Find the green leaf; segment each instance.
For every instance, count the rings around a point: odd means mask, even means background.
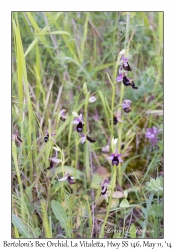
[[[77,179],[82,180],[83,180],[85,176],[84,173],[77,169],[69,166],[64,166],[64,172],[71,172],[71,175]],[[62,166],[57,168],[56,169],[56,173],[59,174],[57,173],[62,173],[63,169]]]
[[[151,178],[149,183],[148,181],[146,184],[146,189],[150,192],[155,193],[159,193],[159,195],[163,195],[163,177],[161,176],[159,177],[158,177],[155,179]]]
[[[27,227],[24,225],[19,217],[13,214],[12,215],[12,222],[13,224],[25,238],[32,238],[30,237],[34,238],[29,234]]]
[[[52,200],[51,204],[52,210],[56,218],[59,220],[61,227],[65,229],[69,237],[70,237],[70,229],[69,231],[70,220],[67,216],[67,215],[64,209],[58,201]]]
[[[70,33],[69,33],[65,31],[52,31],[48,32],[40,31],[42,32],[38,32],[37,35],[42,36],[40,35],[44,35],[57,34],[61,34],[70,36]]]
[[[120,204],[120,207],[125,208],[129,207],[130,206],[128,200],[127,199],[123,199]]]
[[[124,173],[129,163],[136,158],[140,157],[140,155],[135,155],[137,156],[134,156],[130,158],[122,164],[122,172]]]
[[[97,174],[93,174],[90,188],[98,189],[99,187],[99,183],[102,183],[103,180],[101,176]]]
[[[40,234],[41,236],[41,231],[39,227],[37,227],[34,229],[35,237],[38,238],[39,238]]]
[[[136,238],[136,228],[134,224],[132,222],[130,229],[130,237],[132,238]]]
[[[159,203],[161,204],[154,204],[150,206],[149,215],[151,215],[155,217],[158,217],[163,218],[163,203]]]

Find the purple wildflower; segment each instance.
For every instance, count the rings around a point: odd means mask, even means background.
[[[58,180],[60,181],[64,181],[68,180],[69,184],[75,184],[75,179],[74,181],[75,177],[72,177],[70,172],[69,172],[64,175],[66,176],[64,176],[60,179]]]
[[[67,120],[66,119],[66,116],[65,115],[66,111],[67,110],[63,109],[59,112],[59,114],[61,118],[59,118],[63,121]]]
[[[82,134],[81,137],[81,143],[83,144],[86,140],[86,135]]]
[[[119,82],[123,81],[124,73],[122,73],[122,65],[119,69],[119,75],[116,79],[117,82]]]
[[[151,127],[153,128],[148,128],[146,132],[146,138],[148,138],[152,145],[153,146],[155,146],[157,144],[158,140],[157,139],[158,131],[156,127]]]
[[[122,107],[125,112],[128,113],[131,111],[131,107],[130,106],[132,102],[130,100],[126,99],[122,102]]]
[[[120,74],[119,75],[116,79],[117,82],[121,82],[123,79],[123,74],[122,73]]]
[[[49,158],[50,162],[50,166],[47,168],[48,170],[53,168],[55,164],[57,164],[63,161],[59,160],[61,159],[57,159],[58,153],[56,150],[55,156],[54,156],[51,158]]]
[[[77,124],[77,128],[76,126],[77,132],[82,132],[83,131],[83,127],[84,121],[81,113],[79,116],[75,118],[75,120],[71,123],[76,124]]]
[[[126,77],[126,73],[124,73],[123,76],[123,84],[126,86],[130,86],[134,89],[138,89],[138,87],[136,87],[134,82],[132,81],[134,80]]]
[[[154,95],[151,95],[149,99],[149,102],[153,101],[155,99]]]
[[[89,142],[94,143],[96,141],[92,139],[88,136],[83,134],[79,135],[81,136],[81,143],[83,144],[86,140],[86,138]]]
[[[17,131],[13,134],[12,135],[12,140],[13,140],[18,144],[20,145],[23,141],[22,140],[18,135],[18,130],[15,130]]]
[[[129,65],[128,60],[129,62],[129,58],[125,58],[124,55],[122,55],[120,63],[120,65],[122,65],[124,70],[129,71],[131,71],[132,70]]]
[[[108,184],[109,186],[109,179],[107,178],[105,179],[104,180],[102,184],[101,182],[101,195],[106,195]]]
[[[122,162],[124,161],[120,158],[122,154],[118,154],[118,150],[117,148],[114,154],[110,154],[112,155],[107,158],[111,160],[112,160],[112,164],[113,166],[116,165],[116,166],[120,163],[118,162]]]
[[[121,114],[120,110],[119,110],[114,114],[113,123],[115,126],[118,122],[122,122],[124,121],[120,118],[122,117]]]
[[[108,153],[109,151],[109,145],[107,145],[103,147],[102,150],[103,153]]]
[[[44,137],[44,141],[47,142],[48,142],[48,141],[50,137],[49,132],[47,130]],[[51,133],[51,136],[55,136],[56,134],[55,133]],[[54,141],[55,143],[55,139],[54,138],[50,138]]]

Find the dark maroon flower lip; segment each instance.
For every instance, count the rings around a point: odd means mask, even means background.
[[[132,71],[132,70],[128,62],[126,63],[127,65],[126,67],[123,63],[123,69],[127,71]]]
[[[122,114],[121,116],[121,111],[118,110],[118,111],[114,113],[113,120],[113,125],[115,125],[119,122],[123,122],[122,118],[121,120]]]
[[[138,89],[138,87],[136,87],[134,82],[132,81],[134,80],[127,78],[124,74],[123,79],[123,84],[126,86],[132,86],[133,89]]]
[[[19,136],[18,134],[18,130],[15,130],[17,131],[13,134],[12,135],[12,140],[13,140],[17,143],[21,144],[23,141]]]
[[[111,160],[112,160],[112,164],[113,166],[116,165],[116,166],[121,162],[122,162],[124,161],[120,158],[122,154],[118,154],[118,150],[117,148],[114,154],[110,154],[112,155],[107,158]]]
[[[102,184],[101,182],[101,195],[105,195],[107,192],[107,188],[109,184],[109,180],[107,177],[103,182]]]
[[[125,58],[123,54],[120,61],[120,65],[122,65],[123,69],[127,71],[132,71],[132,70],[128,62],[129,60],[129,58]]]
[[[61,179],[58,180],[62,182],[62,181],[66,181],[67,180],[69,184],[75,184],[75,177],[72,177],[70,172],[66,173],[65,174]]]
[[[47,130],[44,137],[44,141],[47,142],[48,142],[48,141],[50,137],[49,132]],[[52,133],[51,136],[55,136],[57,134]]]
[[[68,179],[69,184],[75,184],[75,179],[73,177],[69,176],[68,175],[67,181]]]
[[[127,107],[123,109],[123,110],[127,113],[131,112],[131,107]]]
[[[127,113],[131,112],[131,107],[130,106],[132,102],[130,100],[126,99],[122,102],[122,106],[123,110]]]
[[[67,110],[63,109],[59,112],[60,118],[63,122],[66,120],[66,116],[65,115],[66,111]]]
[[[77,125],[76,129],[78,133],[81,133],[83,131],[83,127],[84,121],[81,113],[79,116],[75,118],[75,121],[74,119],[72,123],[74,124],[78,124]]]
[[[81,141],[82,145],[87,139],[90,143],[93,143],[97,141],[91,138],[87,135],[88,131],[86,134],[79,134],[81,137]]]
[[[50,162],[50,166],[47,168],[48,170],[51,169],[57,164],[63,161],[61,161],[61,160],[57,158],[58,154],[58,151],[55,150],[55,155],[53,157],[49,158]]]
[[[83,130],[83,126],[82,122],[79,122],[76,128],[77,130],[77,132],[82,132]]]

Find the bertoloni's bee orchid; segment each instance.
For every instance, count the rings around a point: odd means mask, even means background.
[[[107,158],[110,160],[112,160],[112,164],[113,166],[116,165],[116,166],[120,163],[118,162],[122,162],[124,161],[120,158],[122,154],[118,154],[118,149],[116,149],[114,154],[110,154],[112,155]]]
[[[129,58],[125,58],[123,54],[122,56],[119,64],[122,65],[123,69],[127,71],[131,71],[132,69],[130,67],[129,62],[128,64]]]
[[[101,195],[106,195],[107,189],[107,188],[109,185],[109,179],[107,178],[105,179],[104,180],[102,184],[101,182]]]
[[[65,175],[60,179],[59,180],[60,182],[65,181],[67,180],[69,184],[75,184],[75,177],[73,177],[71,176],[71,172],[69,172],[65,173]]]
[[[76,117],[74,121],[71,123],[76,124],[77,124],[77,128],[76,126],[77,132],[79,132],[81,133],[83,131],[83,127],[84,121],[81,113],[80,115]]]
[[[85,135],[83,134],[80,135],[79,133],[80,137],[81,135],[81,142],[82,144],[87,140],[92,143],[93,143],[97,140],[92,139],[88,136],[87,135],[88,131]]]
[[[67,110],[63,109],[59,112],[60,118],[62,121],[65,121],[67,117],[65,115],[66,111]]]
[[[126,99],[122,102],[122,106],[123,110],[127,113],[131,112],[131,107],[130,106],[132,102],[133,101],[131,101],[127,99]]]
[[[54,166],[55,165],[63,161],[59,160],[61,159],[57,159],[58,153],[57,149],[56,151],[55,149],[55,156],[54,156],[50,158],[49,157],[50,162],[50,166],[47,168],[48,170],[53,168]]]

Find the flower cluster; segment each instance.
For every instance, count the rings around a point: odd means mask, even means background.
[[[148,128],[146,132],[146,138],[148,138],[152,145],[153,146],[155,146],[157,144],[158,140],[157,139],[158,131],[156,127],[151,127],[153,128]]]
[[[128,62],[129,58],[125,58],[123,54],[122,57],[122,58],[120,62],[121,67],[119,69],[119,75],[116,79],[117,82],[119,82],[123,81],[123,84],[126,86],[130,86],[134,89],[138,89],[138,87],[136,87],[134,81],[133,83],[133,79],[127,78],[127,74],[126,71],[132,71]]]
[[[89,142],[93,143],[96,141],[92,139],[87,135],[88,131],[86,134],[81,134],[83,130],[84,120],[82,114],[78,115],[75,111],[73,112],[72,112],[75,117],[76,117],[72,123],[77,125],[76,129],[79,134],[81,137],[81,143],[83,144],[86,140],[86,138]]]
[[[118,149],[116,147],[118,140],[117,138],[112,138],[112,145],[115,149],[116,148],[114,153],[112,154],[108,157],[106,157],[110,160],[112,160],[111,162],[113,166],[118,166],[119,163],[124,161],[121,158],[122,154],[118,154]],[[102,195],[106,196],[107,188],[109,185],[109,181],[107,177],[101,185],[101,195]],[[102,148],[102,152],[106,154],[107,153],[109,152],[109,145],[106,145],[106,146]]]

